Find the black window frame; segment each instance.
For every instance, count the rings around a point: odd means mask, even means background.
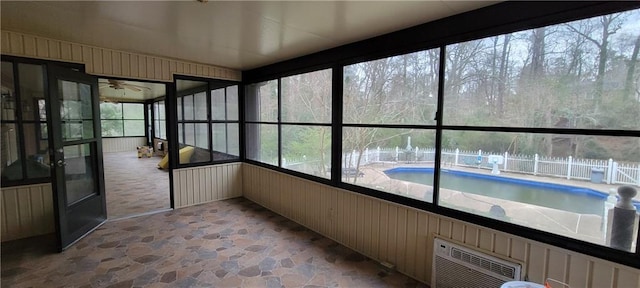
[[[332,167],[332,171],[340,171],[342,125],[342,69],[347,65],[440,47],[440,59],[445,59],[446,45],[577,20],[640,8],[640,2],[529,2],[509,1],[376,37],[243,72],[243,79],[245,86],[252,84],[327,67],[333,68]],[[501,221],[438,205],[439,172],[434,175],[434,203],[427,203],[341,182],[339,177],[340,173],[333,173],[330,181],[244,158],[245,162],[321,183],[386,200],[504,232],[636,268],[640,268],[640,247],[636,246],[636,252],[626,252],[600,245]],[[442,121],[444,100],[444,61],[440,61],[438,99],[438,112],[436,116],[436,171],[440,171],[442,130],[451,130],[542,133],[597,135],[640,137],[639,131],[619,130],[605,130],[490,127],[478,127],[443,125]]]
[[[175,88],[175,99],[172,103],[171,112],[175,117],[169,133],[175,133],[174,144],[172,147],[176,147],[175,151],[171,151],[172,155],[175,160],[176,169],[237,162],[241,162],[243,156],[242,149],[241,132],[242,130],[240,110],[236,120],[212,120],[211,101],[211,92],[217,89],[224,88],[225,92],[225,101],[227,97],[227,88],[233,86],[237,86],[238,108],[241,101],[241,82],[181,75],[175,75],[173,85]],[[207,124],[208,147],[206,149],[209,153],[209,157],[208,161],[204,161],[189,163],[180,163],[178,150],[181,148],[179,139],[185,139],[184,124]],[[217,151],[213,149],[212,137],[214,124],[237,124],[239,129],[238,142],[238,155],[233,155],[227,159],[215,159],[214,154]],[[184,117],[184,105],[178,105],[178,102],[183,100],[185,96],[194,95],[205,91],[206,99],[206,120],[195,120],[195,106],[193,107],[194,111],[194,120],[189,120],[179,119],[178,116]],[[179,91],[177,83],[181,80],[202,82],[206,85]],[[228,108],[225,104],[225,116],[228,112]],[[228,144],[228,129],[225,142]],[[179,115],[178,111],[179,106],[182,110]],[[179,125],[183,125],[183,129],[178,129]],[[181,130],[182,135],[178,135]]]

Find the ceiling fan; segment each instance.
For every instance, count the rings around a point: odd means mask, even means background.
[[[148,87],[147,87],[139,85],[129,84],[122,80],[119,80],[109,79],[108,82],[99,82],[100,86],[100,88],[104,88],[109,87],[117,90],[124,89],[128,89],[132,91],[139,92],[143,90],[143,89],[150,90],[152,90]]]

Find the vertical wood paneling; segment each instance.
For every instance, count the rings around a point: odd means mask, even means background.
[[[34,36],[29,35],[25,35],[21,38],[24,42],[23,46],[24,50],[24,54],[27,56],[37,56],[36,40]]]
[[[102,74],[113,75],[118,75],[113,72],[113,62],[112,51],[110,50],[104,50],[102,53],[102,65],[103,70]]]
[[[190,206],[218,200],[227,199],[241,196],[235,191],[240,191],[238,187],[233,187],[242,182],[242,170],[238,168],[242,163],[231,163],[225,164],[192,168],[178,169],[174,170],[174,201],[177,208]]]
[[[24,51],[24,44],[22,35],[18,34],[11,34],[9,44],[10,42],[10,52],[16,54],[22,54],[26,56],[28,56]]]
[[[105,73],[104,68],[103,62],[104,62],[102,49],[96,48],[92,48],[87,50],[86,50],[92,58],[92,63],[93,65],[91,71],[94,73],[100,74],[104,74]]]
[[[590,287],[597,288],[604,288],[613,287],[614,281],[614,268],[608,265],[604,265],[603,263],[599,262],[593,262],[593,268],[591,272],[591,283]]]
[[[379,261],[386,261],[396,265],[397,270],[428,284],[431,280],[433,250],[433,235],[456,240],[488,252],[492,251],[500,256],[525,264],[523,273],[531,281],[541,282],[547,277],[567,282],[573,287],[613,287],[617,288],[638,287],[640,270],[615,264],[500,232],[482,228],[475,225],[379,200],[248,164],[243,164],[241,168],[243,172],[243,195],[263,206],[270,206],[276,212]]]
[[[528,275],[529,279],[534,282],[541,283],[546,279],[545,273],[546,269],[548,253],[547,249],[538,245],[530,245],[529,257],[528,266],[529,266]]]
[[[591,263],[586,257],[575,255],[570,255],[570,261],[568,277],[568,282],[574,287],[587,287],[588,285],[590,267]]]
[[[11,51],[10,42],[11,42],[10,37],[10,33],[6,31],[1,31],[1,38],[0,43],[2,51]]]
[[[49,52],[49,58],[56,59],[63,59],[62,55],[61,54],[61,45],[59,41],[57,41],[47,40],[48,44]]]
[[[1,205],[2,229],[2,242],[7,241],[51,233],[55,232],[51,184],[42,184],[23,186],[4,188],[0,190]]]
[[[137,147],[146,145],[146,137],[127,137],[125,138],[103,138],[102,140],[103,148],[103,152],[107,153],[112,152],[129,152],[136,153],[136,149]]]
[[[418,235],[418,229],[417,225],[418,219],[418,212],[412,209],[407,211],[406,234],[407,234],[406,241],[405,261],[406,273],[412,277],[416,277],[416,256],[415,251],[417,251]]]
[[[49,58],[49,53],[48,40],[41,38],[37,38],[36,41],[36,53],[37,57],[42,58]]]

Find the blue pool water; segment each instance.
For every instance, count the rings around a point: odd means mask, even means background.
[[[548,183],[482,174],[453,170],[443,170],[440,177],[440,187],[453,190],[491,197],[552,208],[577,213],[603,215],[603,205],[608,195],[604,193],[587,188],[552,183]],[[427,185],[433,185],[434,168],[406,168],[400,167],[384,171],[390,178]],[[640,207],[640,203],[636,203],[636,207]]]

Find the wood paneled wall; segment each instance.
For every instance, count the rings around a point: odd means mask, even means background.
[[[85,64],[86,73],[96,75],[168,82],[173,81],[173,75],[177,74],[238,81],[241,81],[241,71],[217,66],[184,61],[98,47],[53,39],[16,32],[3,30],[1,34],[1,54],[25,57]]]
[[[135,152],[137,147],[146,145],[146,137],[126,137],[124,138],[102,138],[103,152],[107,153],[110,152],[125,152],[130,151]]]
[[[220,165],[204,166],[191,168],[177,169],[173,171],[174,199],[175,208],[190,206],[209,202],[242,196],[242,172],[241,167],[242,163],[230,163]]]
[[[541,283],[548,277],[568,283],[573,287],[614,288],[640,287],[640,270],[493,230],[453,219],[321,184],[245,163],[243,167],[243,195],[249,199],[378,261],[386,261],[396,265],[397,270],[429,285],[431,280],[433,235],[454,240],[483,251],[505,257],[524,264],[524,273],[530,281]]]
[[[50,183],[3,188],[0,191],[0,209],[2,242],[7,241],[41,235],[55,232],[55,220],[54,218],[52,190]]]

